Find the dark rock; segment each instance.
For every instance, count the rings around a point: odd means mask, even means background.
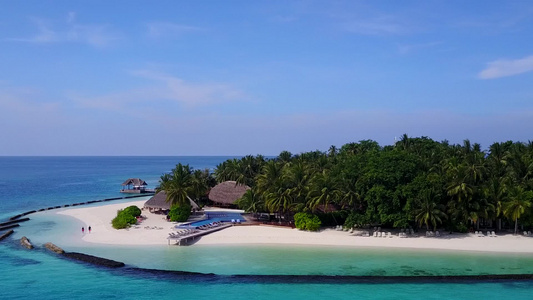
[[[64,254],[65,252],[64,250],[57,246],[49,242],[45,244],[44,243],[44,247],[48,249],[53,252],[60,254]]]
[[[31,219],[29,218],[25,218],[23,219],[19,219],[6,222],[0,223],[0,227],[4,226],[18,223],[28,221]]]
[[[72,252],[67,252],[62,255],[68,258],[81,261],[95,265],[104,266],[104,267],[113,268],[118,268],[126,266],[123,262],[119,262],[112,260],[80,253]]]
[[[0,231],[2,231],[13,228],[20,226],[19,224],[11,224],[11,225],[0,227]]]
[[[23,236],[20,241],[21,245],[26,248],[29,249],[33,249],[34,247],[31,243],[27,237]]]
[[[12,230],[10,230],[4,233],[5,234],[0,235],[0,241],[8,237],[9,236],[15,232]]]
[[[23,216],[21,215],[23,214],[20,214],[9,218],[9,220],[15,220]]]

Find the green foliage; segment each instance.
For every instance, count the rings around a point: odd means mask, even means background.
[[[468,230],[467,226],[462,223],[458,223],[458,225],[457,223],[453,229],[455,231],[461,233],[467,233],[468,231]]]
[[[364,226],[369,224],[368,220],[365,215],[362,215],[358,213],[352,212],[352,213],[348,215],[344,223],[344,227],[351,228],[360,227],[364,227]]]
[[[494,143],[487,151],[483,151],[480,145],[466,140],[461,144],[452,145],[447,141],[438,142],[426,137],[410,137],[405,134],[394,145],[382,147],[376,142],[369,140],[346,144],[339,148],[333,146],[326,152],[316,151],[294,154],[284,151],[277,157],[272,159],[250,156],[229,160],[219,165],[215,171],[217,181],[234,180],[254,187],[254,194],[249,193],[238,202],[241,207],[254,212],[274,212],[286,219],[297,213],[316,213],[320,211],[345,210],[351,212],[345,224],[359,226],[378,224],[385,227],[406,228],[410,226],[433,228],[444,226],[449,229],[462,231],[466,228],[476,227],[480,219],[491,220],[493,224],[503,224],[517,228],[519,222],[523,225],[533,224],[533,201],[529,195],[533,190],[533,142],[526,143],[516,142]],[[331,224],[332,220],[321,216],[323,224]],[[501,218],[508,222],[495,222]]]
[[[318,213],[316,214],[320,220],[322,226],[333,226],[345,224],[345,221],[348,216],[348,211],[334,211],[336,212]]]
[[[137,217],[141,215],[141,209],[134,205],[133,205],[126,208],[122,211],[122,214],[125,214],[130,215],[134,217]]]
[[[300,212],[302,213],[296,213],[294,216],[295,224],[296,228],[303,230],[314,231],[318,231],[321,225],[321,222],[318,216],[312,214],[304,213]]]
[[[112,220],[112,227],[116,229],[121,229],[129,227],[131,225],[136,224],[137,221],[136,216],[140,216],[140,209],[135,206],[131,206],[123,210],[119,210],[116,217]],[[137,211],[138,209],[138,213],[137,215]]]
[[[172,206],[172,207],[168,214],[172,222],[186,222],[189,217],[191,213],[191,206],[189,205],[174,205],[176,206]]]

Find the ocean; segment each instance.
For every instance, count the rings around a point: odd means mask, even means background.
[[[533,274],[533,260],[532,255],[408,250],[339,248],[299,246],[206,246],[194,245],[186,247],[120,247],[89,244],[71,236],[79,230],[77,220],[49,212],[28,215],[32,219],[15,229],[16,233],[0,243],[0,299],[23,299],[27,298],[52,299],[251,299],[276,299],[280,298],[319,299],[330,297],[337,299],[453,299],[492,298],[532,299],[533,281],[484,281],[476,280],[459,282],[426,280],[406,282],[401,280],[345,280],[343,276],[412,276],[510,274]],[[169,171],[178,163],[189,164],[196,169],[214,169],[219,163],[231,157],[0,157],[0,222],[25,211],[86,201],[123,196],[118,192],[123,181],[131,177],[143,178],[152,187],[156,186],[160,175]],[[51,240],[67,250],[86,253],[125,262],[125,268],[111,270],[61,258],[39,247],[33,250],[25,250],[17,243],[22,235],[28,236],[36,246]],[[196,272],[184,275],[169,272],[147,271],[143,269]]]

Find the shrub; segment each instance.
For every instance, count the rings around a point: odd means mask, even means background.
[[[126,213],[125,214],[123,210],[120,210],[117,214],[117,216],[112,220],[112,224],[113,228],[118,229],[126,228],[127,227],[132,224],[136,224],[137,221],[135,217],[131,215]]]
[[[130,206],[123,210],[119,210],[117,213],[117,216],[111,221],[113,228],[118,229],[122,229],[134,224],[136,224],[137,220],[136,217],[141,215],[141,210],[136,206]]]
[[[186,222],[189,217],[191,213],[191,206],[189,205],[183,205],[177,206],[177,205],[172,207],[168,214],[172,222]]]
[[[126,214],[130,215],[134,217],[137,217],[141,215],[141,209],[140,209],[136,206],[133,205],[128,207],[123,210],[123,213]]]
[[[321,222],[317,215],[310,214],[301,212],[294,215],[295,224],[296,228],[303,230],[314,231],[318,231],[321,225]]]

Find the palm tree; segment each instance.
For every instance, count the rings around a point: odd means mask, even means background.
[[[527,209],[531,207],[531,200],[533,200],[533,191],[525,191],[521,186],[516,186],[511,188],[509,192],[509,201],[504,204],[504,208],[503,212],[505,216],[515,221],[515,228],[514,233],[517,234],[518,232],[518,219],[525,213]]]
[[[431,224],[436,232],[437,224],[443,223],[441,222],[448,217],[446,215],[442,210],[442,206],[434,202],[438,199],[432,190],[426,190],[422,197],[423,197],[422,201],[419,203],[419,207],[413,211],[415,216],[415,220],[419,222],[419,226],[426,225],[427,230],[429,230],[429,224]]]
[[[188,195],[193,193],[193,182],[192,171],[189,165],[183,165],[180,163],[173,169],[171,174],[164,174],[160,179],[160,185],[157,191],[164,191],[166,194],[166,201],[173,205],[188,205],[189,203]]]
[[[251,189],[246,191],[246,192],[236,203],[240,208],[245,210],[247,212],[251,212],[255,214],[260,211],[264,211],[264,203],[263,199],[260,195],[256,193],[255,189]]]
[[[497,230],[501,230],[501,224],[502,206],[505,201],[507,196],[507,192],[506,187],[504,183],[504,178],[499,178],[494,177],[485,182],[483,190],[484,197],[492,208],[492,218],[497,219]]]
[[[278,160],[280,160],[282,162],[286,163],[290,161],[292,157],[292,153],[288,151],[284,150],[278,156]]]
[[[282,165],[274,160],[268,160],[264,165],[260,174],[257,179],[257,183],[258,193],[264,196],[275,186],[279,184],[277,183],[282,180]]]
[[[338,188],[338,183],[333,178],[326,170],[322,172],[317,174],[312,178],[310,186],[310,190],[308,194],[308,200],[307,207],[312,210],[316,210],[320,205],[323,205],[326,212],[330,203],[338,202],[341,197],[341,192]]]

